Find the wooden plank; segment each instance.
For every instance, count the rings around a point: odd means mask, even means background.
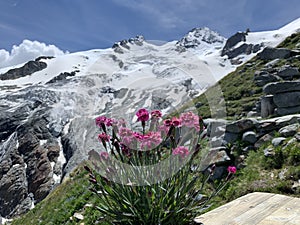
[[[300,199],[298,198],[291,198],[277,210],[273,212],[273,213],[262,220],[259,224],[260,225],[283,225],[281,224],[290,225],[299,225],[300,223]]]
[[[240,215],[259,204],[265,201],[273,196],[275,194],[261,193],[250,193],[224,205],[215,209],[196,218],[195,221],[196,222],[202,223],[206,225],[225,224],[229,224],[227,223],[232,222],[232,218],[236,217]]]
[[[195,222],[199,223],[203,223],[205,225],[284,225],[300,225],[300,198],[294,198],[287,196],[268,193],[262,193],[256,192],[244,196],[211,211],[200,216],[195,218]]]
[[[280,207],[280,205],[286,201],[286,196],[280,195],[273,195],[272,197],[261,203],[257,205],[241,215],[233,219],[234,223],[231,225],[237,224],[250,225],[259,224],[263,219],[271,214]]]

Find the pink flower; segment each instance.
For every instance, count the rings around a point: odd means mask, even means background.
[[[143,140],[144,136],[144,135],[138,132],[134,132],[133,135],[133,136],[139,140]]]
[[[128,157],[132,156],[131,155],[131,151],[130,148],[129,148],[125,145],[122,143],[120,143],[120,148],[121,146],[122,153]]]
[[[154,148],[159,145],[162,141],[161,135],[160,132],[150,132],[147,134],[142,136],[144,137],[140,140],[141,144],[141,149],[148,150],[152,148]]]
[[[114,119],[108,118],[104,116],[100,116],[96,118],[95,121],[97,126],[102,127],[104,125],[108,126],[112,126],[114,121]]]
[[[153,110],[151,113],[151,117],[156,118],[161,118],[162,116],[162,115],[161,111],[157,110]]]
[[[128,136],[132,136],[133,135],[133,131],[128,128],[124,127],[120,127],[119,130],[119,134],[121,137]]]
[[[107,117],[106,124],[105,122],[106,126],[111,126],[115,123],[114,119],[108,118]]]
[[[139,109],[137,113],[136,114],[136,115],[138,118],[137,122],[138,121],[144,122],[149,120],[149,112],[145,109],[141,108],[143,109]]]
[[[136,138],[133,131],[125,127],[120,127],[119,130],[119,135],[123,144],[127,146],[130,146],[132,143]]]
[[[101,127],[101,124],[105,124],[105,123],[107,119],[105,116],[100,116],[96,118],[95,121],[97,126]]]
[[[183,146],[180,146],[178,147],[174,149],[173,148],[172,154],[175,155],[179,155],[183,158],[186,156],[188,156],[189,152],[188,148]]]
[[[158,127],[158,132],[159,130],[161,132],[161,136],[166,136],[168,134],[170,127],[171,126],[162,125]]]
[[[195,113],[189,112],[185,112],[187,113],[183,113],[180,117],[181,121],[181,125],[186,126],[191,128],[195,128],[198,132],[200,130],[199,121],[199,116],[194,114]]]
[[[109,154],[106,152],[100,152],[99,156],[100,154],[100,159],[103,160],[107,160],[109,158]]]
[[[172,120],[172,125],[176,127],[181,125],[181,120],[175,117],[173,117]]]
[[[181,120],[175,117],[171,118],[173,119],[168,119],[164,120],[164,125],[168,127],[173,125],[174,126],[176,127],[181,125]]]
[[[103,132],[104,133],[102,133],[98,135],[98,139],[102,142],[108,142],[110,140],[110,136]]]
[[[229,166],[227,169],[228,173],[231,174],[235,174],[236,172],[236,167],[234,166]]]
[[[166,119],[165,121],[164,119],[164,124],[167,128],[168,127],[172,125],[172,121],[170,119]]]

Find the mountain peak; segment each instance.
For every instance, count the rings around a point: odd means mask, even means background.
[[[204,44],[205,45],[212,45],[214,46],[219,45],[217,46],[225,44],[226,38],[217,33],[218,32],[213,31],[207,27],[202,27],[204,28],[194,28],[185,35],[182,39],[177,42],[177,45],[182,46],[188,48],[194,48]]]

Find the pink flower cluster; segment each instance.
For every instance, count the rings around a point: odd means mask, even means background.
[[[174,155],[178,155],[183,158],[189,155],[189,151],[187,147],[181,146],[178,147],[174,149],[173,148],[172,154]]]
[[[186,113],[181,114],[180,118],[181,122],[181,125],[184,126],[192,128],[194,128],[198,131],[200,131],[199,118],[199,116],[194,114],[195,113],[190,112],[186,112]]]
[[[144,135],[143,136],[140,142],[141,144],[141,149],[146,150],[150,150],[150,149],[158,146],[162,141],[161,135],[160,132],[150,132]]]
[[[143,132],[141,133],[132,131],[131,129],[127,128],[124,120],[116,120],[109,118],[105,116],[100,116],[95,119],[96,125],[104,131],[98,135],[98,139],[104,146],[106,149],[106,142],[112,141],[113,146],[116,144],[122,147],[122,151],[129,152],[127,151],[133,148],[137,148],[143,150],[149,150],[158,146],[163,140],[162,136],[168,135],[170,127],[179,127],[184,126],[192,128],[192,127],[199,131],[200,130],[199,121],[199,117],[191,112],[183,113],[179,118],[175,117],[171,119],[167,119],[163,121],[163,125],[159,125],[158,121],[162,117],[162,113],[158,110],[154,110],[149,113],[149,111],[143,108],[137,111],[136,115],[138,119],[136,120],[142,122]],[[179,155],[183,158],[189,154],[188,147],[180,146],[172,150],[172,155]],[[107,127],[111,127],[112,125],[112,129],[118,137],[113,136],[113,141],[108,134]],[[151,116],[150,130],[147,132],[145,129],[146,122],[150,119]]]
[[[155,147],[160,144],[162,140],[161,135],[159,132],[150,132],[144,135],[138,132],[134,132],[131,130],[127,128],[123,127],[121,127],[119,131],[120,138],[123,145],[128,146],[128,147],[133,146],[134,143],[138,143],[143,150],[148,150]]]
[[[114,120],[110,118],[108,118],[104,116],[100,116],[96,118],[95,121],[97,126],[100,127],[104,125],[108,126],[108,127],[113,125]]]
[[[119,129],[119,133],[121,140],[122,144],[126,145],[127,146],[131,146],[134,139],[135,139],[134,132],[131,130],[125,127],[120,127]]]
[[[164,125],[168,127],[173,126],[177,127],[181,125],[181,120],[176,117],[171,118],[173,119],[168,119],[164,120]]]
[[[109,154],[106,152],[100,152],[99,156],[100,154],[100,159],[103,160],[107,160],[109,158]]]
[[[110,140],[110,136],[103,132],[102,133],[98,135],[98,137],[99,141],[106,142],[108,142]]]

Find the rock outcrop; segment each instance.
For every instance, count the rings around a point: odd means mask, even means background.
[[[258,54],[259,58],[263,60],[268,60],[281,59],[285,59],[294,56],[299,55],[299,52],[284,48],[276,48],[266,47],[262,52]]]
[[[145,39],[144,38],[142,35],[138,35],[134,38],[131,38],[127,40],[125,39],[118,42],[115,42],[112,47],[112,48],[116,53],[123,54],[124,52],[124,50],[130,50],[130,46],[129,44],[135,45],[142,46]]]
[[[300,112],[300,81],[296,80],[294,81],[290,81],[276,82],[270,83],[265,85],[263,89],[265,94],[267,94],[266,98],[265,96],[261,102],[262,110],[262,116],[265,117],[272,115],[285,115],[292,114]],[[268,101],[265,100],[268,98]]]
[[[49,124],[51,104],[56,103],[58,96],[54,92],[35,87],[31,87],[7,96],[0,96],[0,102],[6,102],[6,105],[2,105],[0,116],[0,207],[0,212],[1,216],[9,218],[26,212],[36,203],[45,198],[48,194],[60,181],[62,170],[63,149],[61,147],[60,139],[54,131],[53,126]]]
[[[256,149],[260,147],[268,141],[272,142],[273,146],[277,146],[283,144],[287,137],[294,137],[295,141],[300,132],[300,114],[293,115],[290,115],[263,120],[251,119],[247,118],[236,121],[223,121],[213,119],[205,120],[205,123],[207,127],[207,135],[210,139],[211,147],[205,157],[205,163],[202,161],[202,166],[206,168],[209,164],[208,161],[220,165],[226,165],[236,159],[230,152],[231,150],[229,146],[234,146],[238,140],[247,143],[247,147],[242,151],[246,152],[252,149]],[[275,137],[273,132],[278,132],[281,137]],[[266,150],[266,155],[274,153]],[[212,129],[212,127],[216,123],[219,125]],[[220,127],[224,128],[220,133]]]
[[[30,61],[28,62],[23,66],[19,68],[11,69],[7,72],[3,74],[0,74],[0,80],[5,80],[18,79],[18,78],[33,74],[34,73],[41,70],[45,69],[47,66],[48,65],[44,62],[38,60],[36,61]]]
[[[227,55],[229,59],[233,59],[242,54],[244,54],[248,55],[252,53],[257,53],[263,46],[260,44],[251,44],[245,43],[246,41],[247,32],[237,32],[236,34],[232,36],[227,40],[225,45],[222,50],[221,55],[222,56],[223,56]],[[236,45],[240,43],[242,43],[238,46]]]

